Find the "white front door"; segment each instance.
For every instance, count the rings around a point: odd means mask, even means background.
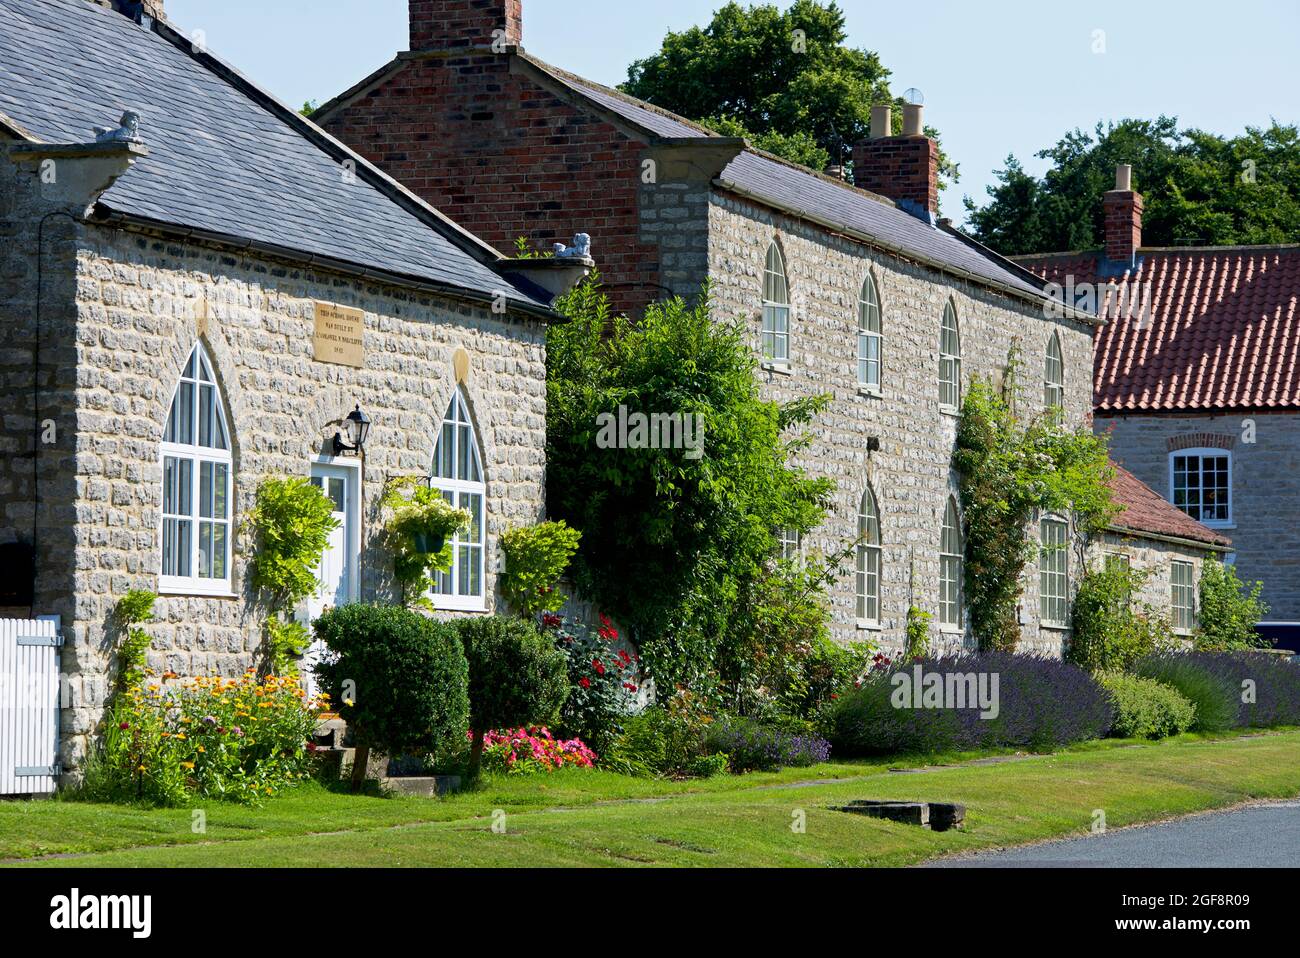
[[[357,601],[359,594],[359,548],[358,469],[325,463],[312,463],[310,483],[321,489],[333,505],[332,513],[337,525],[330,535],[317,569],[318,589],[307,599],[305,613],[307,626],[329,608]],[[323,643],[315,640],[309,648],[304,659],[302,671],[309,694],[316,692],[313,667],[324,651]]]

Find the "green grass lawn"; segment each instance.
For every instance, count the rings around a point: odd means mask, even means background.
[[[215,804],[196,809],[147,810],[66,800],[0,803],[0,861],[10,864],[97,866],[561,866],[616,865],[749,866],[906,865],[941,855],[1088,832],[1096,809],[1103,809],[1110,828],[1258,799],[1300,795],[1300,730],[1255,737],[1191,738],[1148,744],[1103,742],[1049,755],[899,773],[900,761],[831,762],[814,768],[685,782],[634,779],[605,772],[569,770],[551,775],[490,779],[478,790],[440,800],[357,796],[308,785],[255,809]],[[829,810],[852,797],[958,801],[969,807],[965,831],[940,833]],[[196,810],[206,815],[206,833],[192,830]],[[799,817],[806,822],[802,833],[790,828]]]

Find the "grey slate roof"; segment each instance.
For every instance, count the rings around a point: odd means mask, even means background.
[[[1039,285],[999,257],[985,255],[946,230],[931,226],[890,202],[752,149],[740,153],[721,173],[720,184],[765,201],[774,207],[863,234],[900,253],[910,254],[1013,289],[1036,299],[1044,298]],[[665,138],[702,137],[713,135],[702,126],[522,54],[533,65],[574,92],[650,134]]]
[[[413,198],[395,199],[403,190],[330,138],[279,112],[286,109],[222,64],[213,64],[114,11],[83,0],[0,0],[0,111],[42,142],[76,143],[94,140],[93,126],[116,127],[125,109],[141,115],[141,135],[152,155],[140,160],[103,195],[99,205],[128,216],[257,242],[439,285],[451,285],[482,299],[500,291],[516,303],[537,311],[541,304],[501,277],[490,264],[501,257]],[[353,182],[345,182],[341,160],[352,157],[359,171]]]

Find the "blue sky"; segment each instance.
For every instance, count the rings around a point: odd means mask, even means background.
[[[1008,153],[1015,153],[1032,173],[1041,173],[1045,164],[1031,155],[1076,126],[1090,129],[1100,120],[1173,114],[1184,124],[1230,135],[1275,118],[1284,123],[1300,122],[1300,3],[1295,0],[1092,0],[1082,3],[1042,0],[882,2],[842,0],[851,44],[877,51],[892,74],[893,89],[919,88],[925,96],[927,120],[941,131],[946,151],[961,165],[962,182],[944,195],[945,214],[961,218],[960,195],[969,194],[981,201]],[[407,2],[401,0],[165,0],[170,19],[187,30],[203,29],[209,48],[286,102],[324,101],[361,79],[407,46]],[[706,22],[722,0],[524,0],[524,46],[534,55],[611,86],[625,78],[627,64],[654,51],[666,32]],[[1104,31],[1104,52],[1094,52],[1099,31]]]

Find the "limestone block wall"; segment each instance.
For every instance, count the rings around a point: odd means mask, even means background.
[[[1175,449],[1197,447],[1223,448],[1232,456],[1233,524],[1218,530],[1232,540],[1238,574],[1244,581],[1262,581],[1271,621],[1300,621],[1300,524],[1293,518],[1300,503],[1300,413],[1242,413],[1222,416],[1134,415],[1097,418],[1096,429],[1110,431],[1113,457],[1167,499],[1170,495],[1169,453]]]
[[[378,503],[385,479],[406,474],[428,475],[439,425],[456,386],[452,355],[460,347],[471,357],[465,391],[481,447],[486,483],[486,566],[489,609],[494,605],[498,537],[506,527],[537,521],[543,512],[545,420],[545,328],[537,319],[493,314],[488,308],[124,231],[82,227],[75,260],[75,336],[68,339],[65,370],[76,386],[65,416],[70,496],[58,506],[72,515],[68,547],[56,557],[66,571],[49,610],[63,613],[68,645],[64,659],[86,683],[64,712],[64,763],[76,767],[101,711],[93,678],[106,674],[118,635],[109,621],[113,605],[130,588],[157,589],[160,568],[161,470],[158,446],[179,372],[199,337],[211,355],[230,424],[234,473],[232,596],[162,595],[157,602],[150,664],[184,674],[241,672],[258,656],[266,610],[247,580],[252,539],[237,523],[251,507],[259,480],[274,475],[308,476],[311,460],[326,453],[342,418],[358,403],[374,421],[364,459],[361,598],[392,600],[396,588],[381,537]],[[364,310],[364,368],[327,364],[313,359],[313,300]]]
[[[951,465],[957,418],[940,410],[937,380],[940,326],[945,304],[951,297],[960,322],[963,381],[975,376],[1001,376],[1013,341],[1021,350],[1023,396],[1030,412],[1043,409],[1043,369],[1049,336],[1059,334],[1065,366],[1066,414],[1071,423],[1084,423],[1091,410],[1092,328],[1076,321],[1046,318],[1040,307],[993,292],[729,194],[714,192],[710,208],[709,274],[718,318],[739,318],[746,323],[757,352],[761,325],[762,274],[767,246],[776,238],[785,259],[792,306],[789,373],[764,372],[766,394],[781,401],[826,392],[834,399],[811,430],[812,440],[799,463],[814,473],[835,479],[838,489],[830,517],[805,545],[829,554],[856,538],[858,504],[869,481],[880,508],[883,555],[881,630],[870,634],[888,646],[901,646],[909,603],[937,614],[940,534],[946,498],[957,493]],[[860,289],[869,270],[875,279],[882,307],[882,388],[880,396],[860,395],[857,380],[857,326]],[[1025,647],[1059,651],[1064,634],[1038,628],[1038,575],[1027,576]],[[853,578],[842,578],[832,597],[834,629],[841,641],[857,638]],[[968,641],[969,635],[938,635],[935,639],[948,648]],[[879,452],[866,451],[869,436],[880,438]]]

